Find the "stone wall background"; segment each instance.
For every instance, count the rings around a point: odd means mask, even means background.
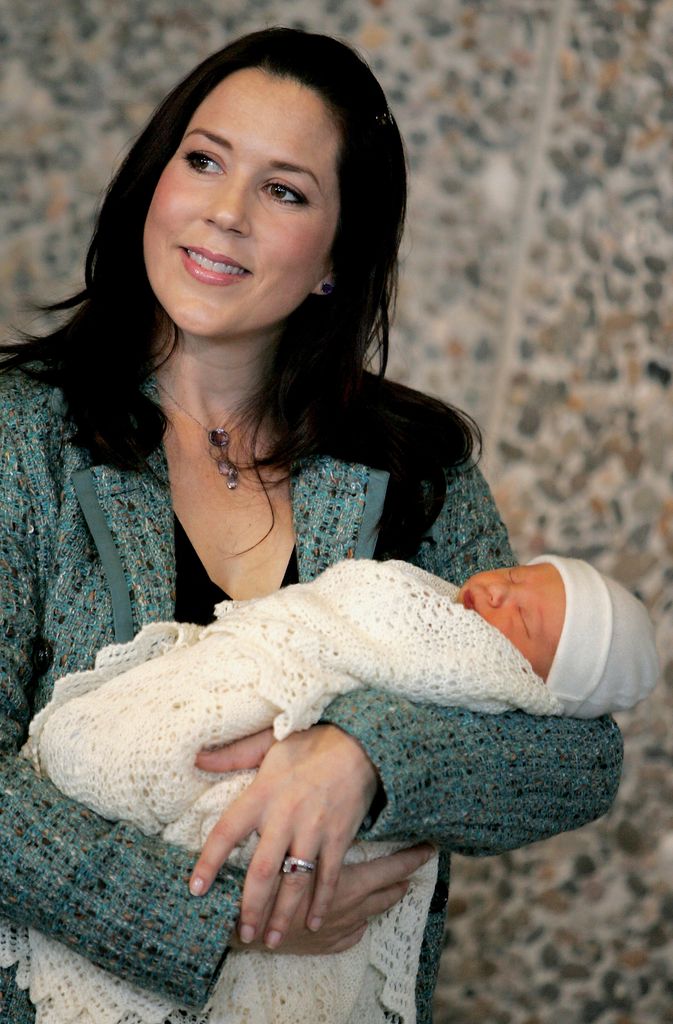
[[[646,706],[619,716],[626,742],[626,770],[620,795],[610,815],[592,826],[501,858],[479,861],[456,858],[446,950],[435,1004],[438,1024],[576,1024],[662,1024],[673,1021],[673,738],[669,726],[673,689],[673,343],[673,3],[669,0],[140,0],[58,0],[0,0],[0,112],[3,144],[0,153],[0,320],[4,327],[37,323],[24,309],[31,300],[52,301],[76,287],[98,199],[127,144],[165,92],[196,62],[237,34],[269,24],[293,25],[344,36],[366,55],[383,83],[408,144],[412,195],[391,375],[469,409],[485,430],[484,467],[522,559],[546,550],[588,557],[644,597],[657,623],[664,680]]]

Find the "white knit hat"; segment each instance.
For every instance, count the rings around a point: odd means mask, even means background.
[[[584,560],[542,554],[528,564],[550,563],[558,569],[565,587],[566,613],[560,640],[546,683],[564,704],[566,713],[575,717],[588,718],[630,708],[648,695],[657,681],[659,670],[652,622],[643,604],[617,582],[602,575]]]

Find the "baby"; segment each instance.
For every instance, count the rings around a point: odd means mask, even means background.
[[[50,704],[33,719],[27,755],[61,790],[108,818],[129,820],[145,832],[197,850],[222,811],[251,779],[251,772],[212,777],[194,768],[195,755],[204,747],[224,744],[272,725],[277,739],[314,724],[333,697],[363,685],[387,689],[409,699],[495,712],[519,708],[537,714],[574,714],[587,717],[631,706],[651,690],[658,672],[651,625],[643,606],[625,590],[581,561],[545,556],[532,564],[476,574],[461,589],[403,562],[348,561],[337,564],[310,583],[292,586],[262,599],[218,604],[216,621],[206,628],[170,623],[146,626],[130,644],[103,649],[94,669],[58,680]],[[207,1009],[193,1020],[219,1024],[315,1020],[308,992],[321,993],[334,1024],[362,1021],[381,1024],[393,1014],[405,1022],[415,1020],[414,986],[423,931],[436,876],[436,859],[422,867],[402,901],[372,922],[364,939],[351,950],[333,957],[281,957],[250,951],[229,953]],[[41,934],[31,931],[18,955],[25,976],[41,978],[37,1019],[61,1024],[79,999],[82,1024],[97,1019],[90,1008],[105,1006],[108,1024],[185,1021],[183,1011],[117,980]],[[395,849],[391,843],[355,843],[350,856],[369,859]]]
[[[528,660],[536,673],[562,702],[564,715],[587,718],[631,708],[651,691],[657,679],[658,667],[652,623],[643,605],[617,582],[599,573],[585,561],[544,554],[526,565],[480,573],[467,580],[456,597],[466,609],[474,611],[507,637]]]

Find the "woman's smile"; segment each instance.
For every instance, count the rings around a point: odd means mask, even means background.
[[[225,255],[210,253],[204,249],[184,248],[184,258],[185,268],[198,280],[208,284],[219,286],[240,282],[245,276],[249,276],[250,272],[230,257]]]
[[[276,77],[258,69],[244,69],[225,78],[196,109],[178,150],[165,167],[155,191],[145,223],[144,248],[146,269],[153,292],[184,341],[249,341],[262,348],[276,343],[287,317],[313,293],[319,296],[321,283],[331,271],[331,251],[339,215],[338,156],[341,142],[339,131],[321,96],[293,80]]]

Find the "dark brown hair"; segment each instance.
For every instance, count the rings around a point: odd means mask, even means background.
[[[248,412],[254,428],[269,417],[276,427],[277,447],[263,460],[286,467],[319,452],[388,468],[396,500],[394,547],[401,552],[435,516],[445,492],[444,468],[469,458],[477,431],[471,421],[444,404],[383,379],[388,353],[390,316],[396,294],[398,253],[406,207],[406,167],[402,141],[382,90],[367,64],[347,45],[332,38],[287,28],[271,28],[242,37],[200,63],[162,102],[131,149],[104,197],[87,257],[84,290],[48,309],[68,317],[52,334],[6,345],[4,367],[19,366],[62,387],[75,425],[77,443],[89,449],[94,460],[137,469],[160,442],[166,426],[164,414],[141,390],[142,381],[153,371],[152,346],[158,307],[147,278],[143,257],[143,228],[150,203],[163,168],[177,149],[195,110],[216,85],[235,71],[252,67],[300,82],[318,93],[331,111],[341,135],[339,166],[340,218],[331,255],[336,288],[328,298],[309,296],[288,319],[268,375]]]

